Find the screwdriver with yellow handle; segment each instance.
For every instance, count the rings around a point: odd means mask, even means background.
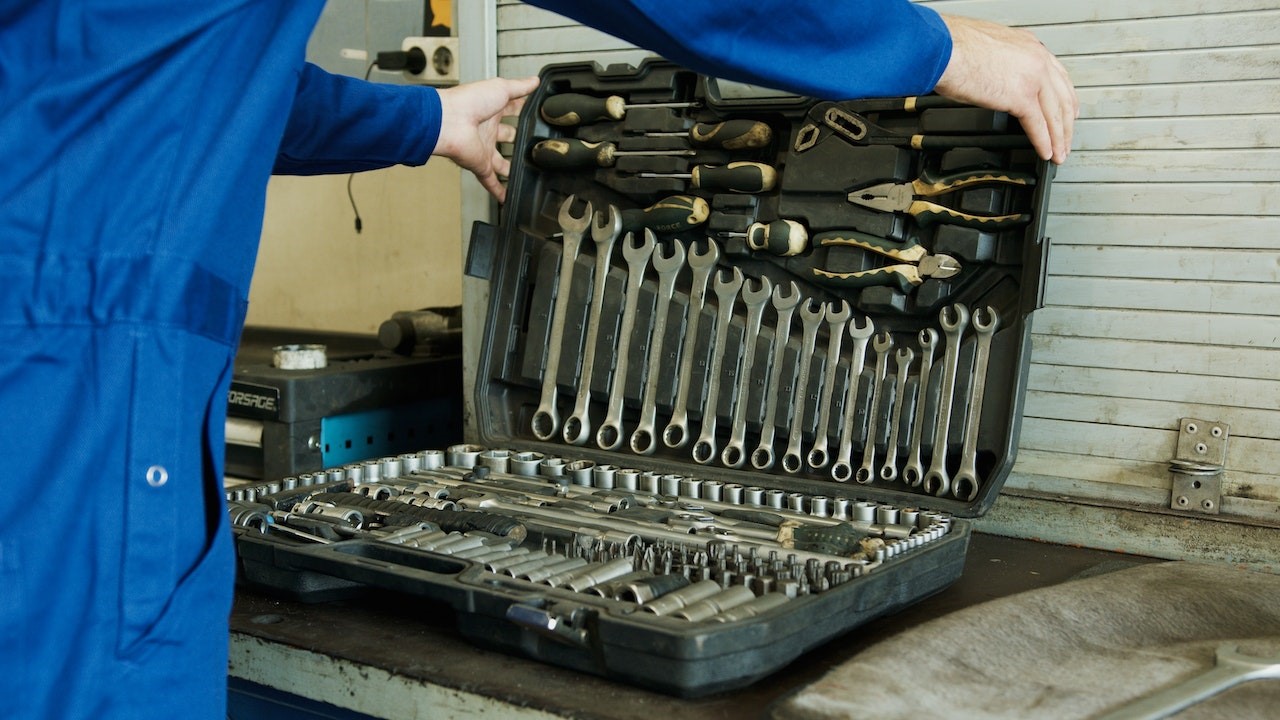
[[[644,132],[645,137],[686,137],[695,144],[703,146],[730,150],[759,148],[767,146],[772,140],[773,135],[771,127],[763,122],[744,119],[734,119],[715,123],[697,123],[687,131],[679,132]]]
[[[546,98],[540,108],[540,117],[549,124],[563,127],[594,123],[603,120],[623,120],[628,108],[643,107],[687,108],[699,107],[699,103],[689,102],[629,103],[622,97],[615,95],[599,97],[575,93],[560,93]]]
[[[622,232],[636,232],[648,228],[657,233],[675,233],[694,228],[704,223],[709,217],[710,209],[706,199],[688,195],[674,195],[659,201],[648,207],[623,210],[621,214]]]
[[[756,251],[762,251],[781,256],[794,256],[804,251],[808,244],[808,236],[806,228],[796,220],[780,219],[767,223],[755,222],[748,226],[746,232],[724,232],[720,234],[727,237],[743,237],[750,248]]]
[[[772,167],[763,163],[740,161],[721,166],[697,165],[688,173],[665,173],[645,172],[637,173],[640,178],[669,178],[689,180],[691,187],[715,192],[720,191],[749,194],[768,192],[777,185],[777,171]]]
[[[530,158],[538,167],[549,170],[559,170],[595,167],[612,167],[619,156],[692,156],[696,152],[692,150],[667,150],[619,151],[614,143],[606,142],[591,142],[570,138],[555,138],[537,142],[530,151]]]

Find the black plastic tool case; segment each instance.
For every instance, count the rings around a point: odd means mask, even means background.
[[[550,504],[610,506],[618,532],[642,537],[632,548],[589,532],[565,542],[535,530],[540,516],[532,514],[525,546],[589,560],[588,569],[621,556],[658,571],[784,597],[756,614],[704,607],[698,620],[651,613],[634,593],[621,600],[489,570],[484,562],[379,540],[378,530],[327,544],[306,544],[241,521],[239,544],[244,580],[319,600],[355,586],[386,588],[433,597],[454,607],[461,630],[481,643],[667,692],[691,697],[747,684],[787,664],[807,649],[946,588],[962,571],[972,518],[990,507],[1013,463],[1028,367],[1030,315],[1040,302],[1048,244],[1042,231],[1052,167],[1036,159],[1014,121],[1000,114],[935,99],[829,103],[794,97],[751,95],[656,59],[639,67],[549,66],[522,116],[506,203],[498,227],[477,227],[468,271],[489,279],[491,295],[472,407],[480,438],[447,454],[482,491],[501,478],[518,487],[517,457],[528,481],[544,483]],[[637,296],[629,298],[625,246],[644,242],[642,229],[614,241],[601,307],[591,312],[597,247],[587,229],[568,284],[560,279],[563,204],[573,216],[644,209],[671,196],[697,196],[709,211],[696,226],[654,236],[658,258],[681,250],[705,256],[712,238],[721,252],[693,335],[689,308],[696,293],[688,266],[677,272],[662,338],[653,337],[661,283],[653,266],[646,266]],[[971,215],[1015,217],[996,229],[967,229],[929,215],[869,209],[848,201],[849,193],[883,182],[907,182],[930,177],[986,177],[989,181],[921,199]],[[972,323],[962,331],[950,385],[943,317],[989,320],[997,313],[972,448],[977,480],[954,493],[951,483],[920,482],[926,470],[940,466],[949,478],[960,474],[979,342]],[[785,298],[793,283],[802,296],[775,364],[778,311],[766,301],[753,349],[745,300],[737,295],[725,328],[715,286],[733,281],[735,267],[745,278],[744,291],[759,293],[763,277]],[[529,159],[534,143],[558,137],[612,143],[621,151],[696,149],[696,155],[618,155],[606,166],[565,169],[539,167]],[[687,178],[655,176],[742,161],[767,164],[778,173],[772,189],[754,193],[704,191]],[[809,240],[852,237],[949,259],[933,268],[919,254],[892,258],[843,240],[784,256],[764,248],[762,226],[783,219],[797,222]],[[545,99],[565,92],[626,99],[621,119],[564,126],[545,122],[537,113]],[[690,127],[732,119],[764,122],[773,135],[763,146],[725,149],[690,140]],[[661,435],[673,416],[686,340],[691,351],[686,445],[668,448]],[[960,272],[912,284],[899,266],[890,283],[851,288],[845,275],[890,265]],[[630,450],[650,376],[654,378],[655,451],[647,456]],[[566,443],[563,425],[574,414],[582,369],[593,362],[584,444]],[[758,470],[750,459],[762,436],[767,394],[777,396],[773,466]],[[555,422],[533,429],[554,344],[559,344]],[[753,546],[736,521],[754,518],[726,507],[758,512],[788,540]],[[618,446],[606,451],[596,439],[615,391],[622,393]],[[710,420],[707,395],[719,375],[712,452],[695,459],[692,449]],[[325,490],[359,491],[362,484],[338,470],[313,479]],[[859,364],[849,329],[870,321],[886,350],[869,337]],[[931,373],[921,389],[922,335],[937,333]],[[742,466],[727,467],[722,456],[741,420]],[[954,399],[943,446],[934,442],[947,389]],[[647,511],[659,533],[653,537],[620,519]],[[625,373],[617,373],[624,315],[632,327]],[[816,329],[806,374],[801,308]],[[781,465],[798,426],[800,468]],[[827,462],[813,468],[809,455],[825,434]],[[902,477],[918,446],[921,463],[913,485]],[[280,497],[259,489],[257,501],[281,510]],[[868,478],[860,474],[868,442],[875,453]],[[857,542],[823,532],[856,527]],[[821,530],[816,540],[795,529],[811,521]],[[832,460],[848,460],[842,479],[832,478]],[[552,333],[558,308],[566,314],[561,338]],[[644,107],[644,104],[691,102],[693,107]],[[654,342],[662,344],[656,365],[647,361]],[[687,546],[663,532],[690,532]],[[595,346],[583,346],[595,316]],[[408,465],[393,472],[404,488]],[[888,457],[895,479],[881,477]]]

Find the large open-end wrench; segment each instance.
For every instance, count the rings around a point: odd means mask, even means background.
[[[1267,657],[1260,657],[1242,654],[1234,643],[1225,643],[1216,648],[1214,668],[1180,682],[1154,694],[1134,701],[1097,719],[1100,720],[1157,720],[1168,717],[1194,704],[1198,703],[1246,681],[1261,679],[1280,679],[1280,653]]]
[[[775,459],[773,445],[776,432],[775,428],[779,383],[787,345],[790,338],[790,329],[794,309],[802,299],[797,285],[791,281],[789,294],[784,292],[784,286],[779,285],[775,287],[771,302],[775,310],[776,318],[773,346],[772,364],[763,395],[765,402],[765,415],[762,426],[761,435],[757,448],[751,453],[751,465],[758,470],[771,469]]]
[[[624,308],[621,318],[613,379],[606,416],[596,435],[596,442],[601,449],[613,450],[622,444],[623,433],[621,424],[625,389],[630,353],[630,345],[635,323],[639,294],[646,270],[656,245],[656,235],[646,227],[642,234],[642,240],[637,246],[634,233],[628,233],[622,244],[623,255],[628,265],[627,287]]]
[[[656,397],[667,324],[667,320],[676,280],[686,258],[684,247],[678,242],[672,241],[670,255],[664,254],[664,248],[660,245],[652,255],[652,263],[659,276],[658,300],[655,312],[655,321],[648,356],[646,381],[642,400],[640,421],[630,438],[630,446],[633,452],[639,454],[652,454],[657,446],[655,430],[656,412]]]
[[[687,321],[681,352],[680,370],[672,417],[664,431],[664,444],[670,448],[684,447],[689,438],[687,405],[691,382],[695,348],[710,275],[720,258],[720,248],[714,240],[707,238],[707,252],[699,253],[696,244],[690,245],[687,260],[692,272],[692,281],[687,312]]]
[[[532,431],[539,440],[550,440],[561,425],[557,407],[557,381],[567,308],[569,303],[572,275],[584,233],[589,229],[593,216],[591,204],[587,201],[584,215],[574,216],[571,211],[576,197],[571,195],[561,205],[557,219],[563,234],[562,249],[555,302],[553,307],[540,403],[532,418]]]
[[[898,478],[897,461],[901,420],[905,401],[905,395],[908,376],[910,366],[914,359],[914,352],[909,348],[904,347],[899,349],[895,354],[897,373],[894,404],[890,422],[890,430],[887,443],[885,460],[879,471],[880,478],[885,481],[894,481]]]
[[[747,309],[747,316],[743,344],[743,357],[738,378],[737,396],[732,417],[730,441],[721,454],[721,462],[727,467],[740,468],[746,460],[745,444],[746,422],[745,418],[749,396],[756,350],[764,310],[772,295],[773,285],[767,277],[761,277],[755,290],[749,281],[743,285],[741,292],[743,302]]]
[[[810,297],[800,307],[799,312],[803,329],[803,335],[799,358],[798,375],[793,393],[794,403],[788,446],[782,458],[783,469],[789,473],[797,473],[802,469],[803,461],[801,454],[804,412],[808,393],[809,376],[816,345],[817,333],[826,315],[827,306]]]
[[[836,460],[832,466],[831,477],[838,482],[846,482],[852,478],[853,472],[851,461],[855,405],[861,376],[865,366],[865,358],[868,342],[875,331],[874,324],[868,316],[864,325],[859,326],[856,322],[848,325],[848,333],[855,342],[854,352],[851,356],[849,380],[846,390],[843,421]]]
[[[725,280],[726,271],[718,272],[713,284],[718,304],[716,332],[709,365],[710,373],[705,404],[703,409],[700,435],[693,448],[692,458],[700,464],[706,464],[715,458],[718,396],[720,391],[721,366],[724,362],[729,328],[733,317],[733,306],[745,280],[741,270],[735,267]],[[744,381],[738,373],[733,373],[738,384]]]
[[[590,435],[589,405],[591,397],[591,383],[593,374],[601,310],[603,305],[613,246],[621,233],[622,219],[617,207],[611,204],[606,210],[596,214],[591,229],[591,234],[596,250],[596,261],[593,279],[593,291],[583,350],[583,358],[576,403],[572,414],[565,422],[562,435],[566,444],[583,445]]]
[[[952,490],[957,499],[971,502],[978,495],[979,483],[976,473],[976,453],[981,410],[984,398],[986,378],[992,337],[999,324],[999,316],[993,307],[986,305],[985,314],[989,319],[984,320],[982,309],[975,309],[972,314],[972,326],[976,335],[977,348],[969,392],[969,400],[960,467],[953,481]]]
[[[860,484],[868,484],[875,479],[875,442],[878,426],[879,406],[887,373],[888,355],[894,344],[892,335],[886,330],[875,336],[872,342],[872,348],[877,355],[873,372],[867,428],[861,465],[855,473],[855,481]]]
[[[819,414],[815,442],[808,456],[809,465],[815,469],[821,469],[829,463],[828,438],[831,409],[837,370],[846,324],[853,315],[847,301],[841,300],[839,310],[828,308],[826,319],[829,329],[829,335],[824,378],[819,404]]]
[[[922,357],[912,429],[908,444],[909,457],[902,474],[904,482],[913,488],[918,486],[923,482],[924,469],[921,458],[927,391],[939,333],[931,328],[924,328],[919,333],[919,342]]]
[[[946,346],[943,359],[943,373],[930,467],[924,477],[923,486],[924,492],[940,496],[946,495],[951,485],[947,467],[947,448],[955,386],[962,338],[969,321],[969,312],[966,306],[958,303],[941,309],[939,322],[946,336]]]

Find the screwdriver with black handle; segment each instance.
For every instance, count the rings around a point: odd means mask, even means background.
[[[620,96],[597,97],[578,93],[560,93],[546,98],[540,108],[540,115],[544,121],[552,125],[564,127],[597,122],[603,120],[623,120],[627,109],[635,107],[654,107],[681,108],[698,107],[700,103],[688,102],[629,103]]]
[[[612,167],[619,156],[691,156],[696,153],[692,150],[665,150],[619,151],[614,143],[606,142],[589,142],[572,138],[555,138],[538,142],[531,148],[530,157],[534,164],[543,169],[550,170],[560,170],[596,167]]]
[[[777,171],[772,167],[763,163],[740,161],[721,166],[697,165],[688,173],[665,173],[645,172],[637,173],[640,178],[669,178],[690,180],[690,187],[715,192],[720,191],[740,193],[759,193],[771,191],[777,183]]]
[[[808,245],[808,234],[806,228],[797,220],[779,219],[768,223],[756,222],[752,223],[745,232],[724,232],[720,234],[729,237],[744,237],[751,250],[762,251],[781,256],[794,256],[806,250]]]
[[[646,228],[662,234],[676,233],[694,228],[706,222],[710,213],[710,206],[704,198],[688,195],[674,195],[659,201],[648,207],[623,210],[621,214],[622,232],[639,232]]]
[[[773,135],[771,127],[763,122],[744,119],[734,119],[715,123],[698,123],[685,132],[644,132],[645,137],[687,137],[693,144],[730,150],[766,147],[772,140]]]

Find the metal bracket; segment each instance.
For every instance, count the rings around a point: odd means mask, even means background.
[[[1221,475],[1225,468],[1227,441],[1229,434],[1229,424],[1190,418],[1182,418],[1180,425],[1176,455],[1170,462],[1171,492],[1171,509],[1214,515],[1219,514],[1221,501]]]

